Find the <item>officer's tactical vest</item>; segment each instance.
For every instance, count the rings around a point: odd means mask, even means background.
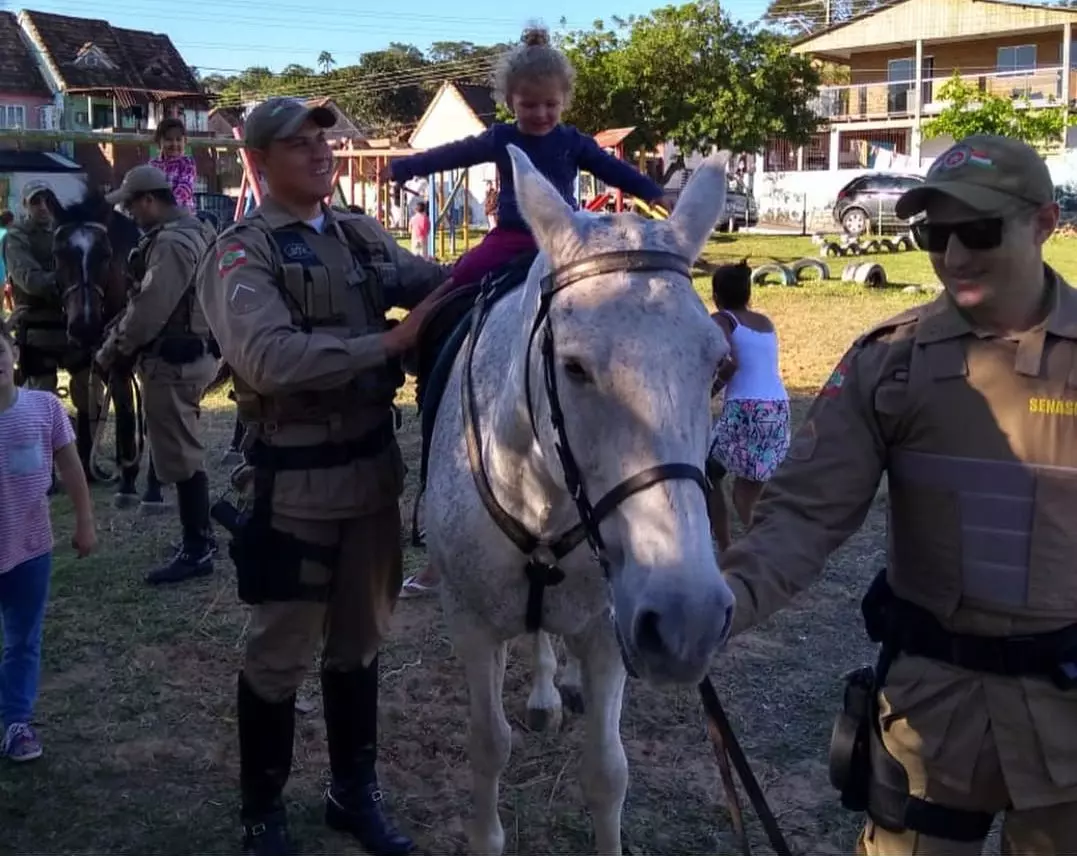
[[[1009,339],[947,334],[926,316],[918,324],[900,320],[888,330],[893,354],[874,386],[874,414],[887,447],[890,515],[888,580],[895,594],[944,618],[952,615],[961,604],[989,612],[1070,622],[1077,621],[1077,366],[1077,323],[1063,337],[1040,329]],[[1058,284],[1071,317],[1077,313],[1077,295],[1059,277]]]
[[[211,334],[203,312],[197,301],[196,280],[199,262],[215,238],[215,234],[208,225],[194,217],[183,216],[154,229],[142,236],[137,247],[144,267],[152,246],[166,231],[170,239],[177,242],[189,252],[193,261],[187,286],[181,299],[161,331],[160,338],[181,338],[188,337],[207,339]]]
[[[35,224],[28,219],[12,227],[11,231],[19,230],[27,237],[32,255],[44,271],[55,271],[55,260],[53,250],[53,229]],[[48,301],[28,294],[13,282],[13,299],[16,307],[24,307],[24,317],[43,320],[63,320],[63,306],[57,301]],[[10,272],[11,266],[7,259],[11,232],[5,242],[5,264]]]
[[[13,320],[21,347],[55,355],[65,353],[69,348],[66,330],[64,309],[58,293],[54,299],[44,299],[27,293],[12,279],[12,294],[14,306]],[[11,228],[4,243],[5,262],[10,276],[12,267],[10,261],[12,232],[17,230],[27,237],[31,254],[44,271],[55,271],[55,259],[53,251],[53,230],[28,220],[24,220]],[[23,353],[24,360],[32,360],[32,355]]]
[[[381,333],[387,329],[385,314],[388,308],[385,292],[395,286],[397,272],[385,250],[380,236],[360,220],[353,220],[336,212],[321,239],[331,236],[332,230],[339,229],[337,237],[348,246],[355,263],[350,270],[328,266],[319,258],[306,230],[289,228],[274,230],[257,214],[242,221],[265,232],[279,264],[278,286],[291,314],[293,324],[306,333],[324,333],[343,339]],[[288,395],[264,396],[257,393],[239,377],[234,378],[238,415],[243,422],[319,421],[364,408],[388,409],[404,379],[398,364],[390,359],[385,365],[365,371],[348,384],[329,390],[304,392]]]

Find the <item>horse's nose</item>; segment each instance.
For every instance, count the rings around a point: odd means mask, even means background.
[[[732,593],[721,580],[708,590],[685,593],[658,586],[641,599],[632,624],[632,643],[637,652],[658,670],[675,679],[696,680],[708,666],[711,657],[727,640],[732,623],[733,609]]]

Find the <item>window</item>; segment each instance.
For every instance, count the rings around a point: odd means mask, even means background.
[[[24,105],[8,104],[0,104],[0,128],[7,129],[22,129],[26,128],[25,109]]]
[[[1036,45],[1021,45],[1019,46],[1000,47],[997,52],[997,72],[1002,73],[1011,73],[1028,71],[1036,69]]]

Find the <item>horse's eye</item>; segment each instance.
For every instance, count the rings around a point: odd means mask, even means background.
[[[589,375],[579,360],[572,358],[568,358],[563,361],[562,367],[567,377],[574,382],[585,383],[590,380]]]

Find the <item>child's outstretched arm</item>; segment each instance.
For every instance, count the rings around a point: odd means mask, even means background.
[[[664,191],[658,184],[628,164],[603,150],[592,137],[577,131],[579,135],[579,153],[577,161],[579,168],[584,169],[606,184],[628,193],[650,204],[660,203],[664,196]]]
[[[473,166],[494,160],[497,148],[495,137],[496,125],[483,133],[437,147],[415,155],[392,161],[390,165],[390,177],[393,182],[402,183],[416,176],[426,177],[440,172]]]

